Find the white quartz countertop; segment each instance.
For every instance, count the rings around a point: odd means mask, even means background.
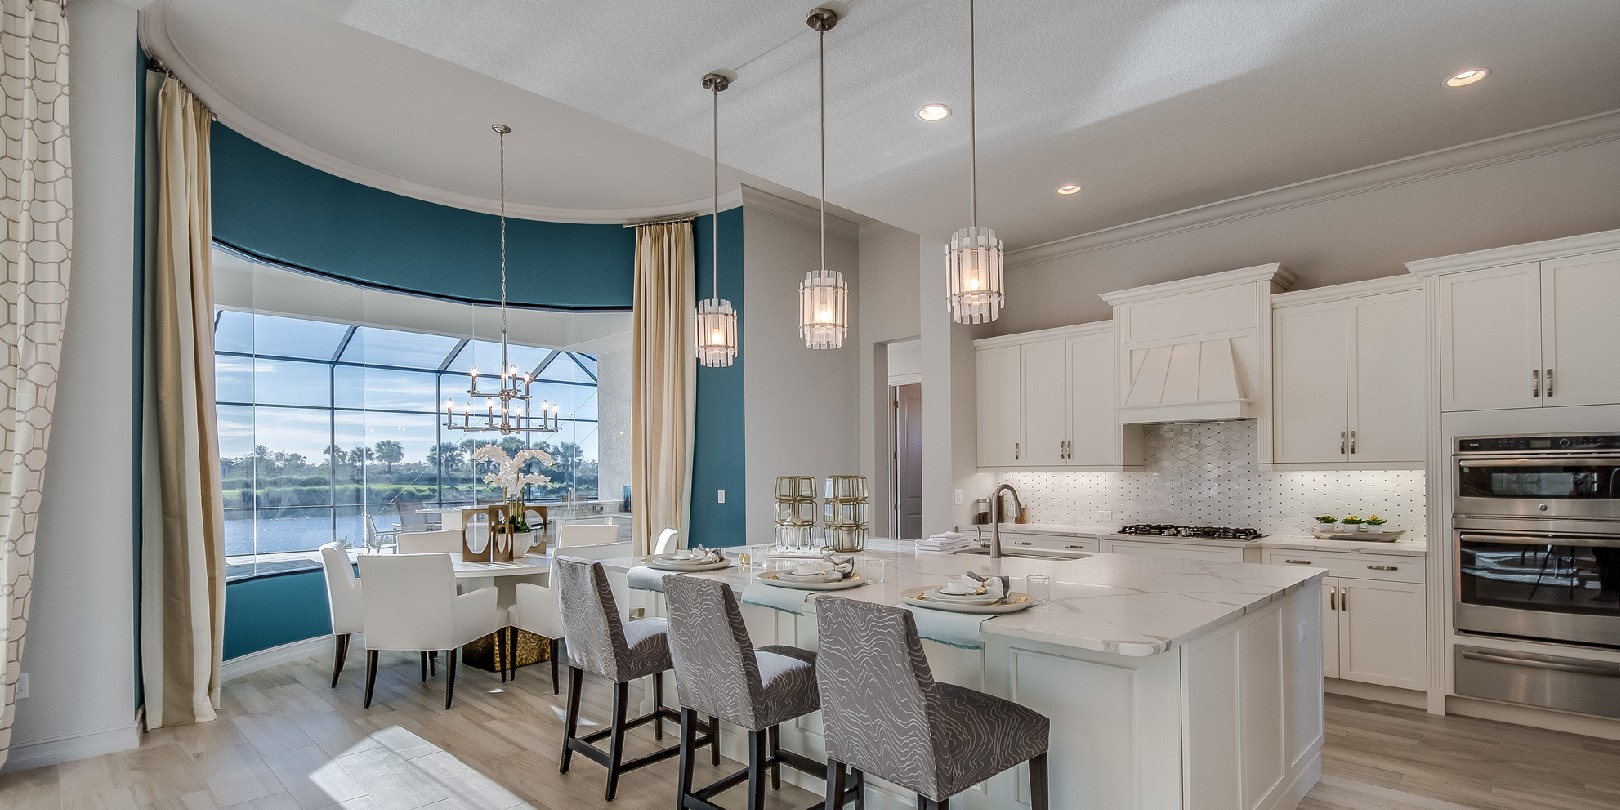
[[[1024,590],[1021,578],[1042,573],[1052,578],[1053,602],[1016,613],[992,617],[979,624],[981,638],[993,636],[1020,638],[1079,649],[1130,656],[1149,656],[1166,652],[1317,581],[1327,573],[1321,569],[1099,553],[1071,561],[1007,557],[997,560],[976,556],[914,551],[912,542],[873,539],[857,558],[858,571],[871,574],[870,560],[888,559],[891,569],[885,582],[834,592],[838,596],[893,605],[901,604],[902,589],[937,584],[971,569],[985,575],[1011,575],[1014,590]],[[700,576],[723,579],[740,592],[761,569],[737,567]],[[606,561],[608,567],[625,571],[640,562],[632,558]],[[807,593],[804,612],[813,613],[813,594]]]
[[[1001,534],[1015,533],[1081,537],[1105,537],[1138,541],[1168,543],[1182,545],[1251,546],[1347,552],[1379,553],[1403,556],[1424,556],[1427,552],[1426,544],[1423,540],[1412,541],[1406,540],[1390,543],[1320,539],[1306,533],[1273,535],[1251,541],[1243,541],[1230,539],[1120,534],[1117,526],[1048,524],[1026,524],[1002,523]],[[988,537],[990,528],[984,525],[984,533]]]

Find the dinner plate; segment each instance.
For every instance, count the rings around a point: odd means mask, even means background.
[[[805,590],[828,591],[848,589],[865,585],[867,580],[857,574],[835,581],[812,582],[808,581],[795,581],[782,578],[778,572],[765,572],[758,575],[757,579],[766,584],[779,587]]]
[[[655,569],[662,570],[688,572],[717,570],[729,567],[731,563],[730,559],[708,560],[677,560],[666,557],[650,556],[642,560],[643,564]]]
[[[821,582],[835,582],[843,579],[843,575],[836,571],[819,572],[812,574],[800,574],[790,571],[777,571],[776,574],[785,581],[808,583]]]
[[[945,592],[936,587],[925,591],[926,597],[931,600],[938,600],[961,604],[989,604],[999,600],[1000,596],[987,593],[973,594],[954,594]]]
[[[902,590],[902,600],[905,604],[937,610],[973,614],[1004,614],[1022,611],[1035,605],[1026,592],[1012,592],[1005,602],[999,601],[989,604],[967,604],[928,597],[929,588],[919,587]]]

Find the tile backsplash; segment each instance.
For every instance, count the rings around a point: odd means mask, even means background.
[[[1257,461],[1257,422],[1249,421],[1144,425],[1144,469],[1140,472],[1114,473],[1053,471],[999,473],[996,480],[1014,485],[1029,510],[1031,523],[1094,525],[1096,510],[1113,511],[1109,524],[1155,523],[1254,527],[1269,535],[1305,534],[1318,514],[1377,514],[1389,520],[1388,527],[1408,530],[1406,539],[1422,539],[1425,534],[1425,474],[1421,471],[1360,471],[1260,472]]]

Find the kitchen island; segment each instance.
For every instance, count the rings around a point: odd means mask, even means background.
[[[1067,810],[1135,808],[1293,808],[1318,780],[1322,737],[1321,569],[1100,554],[1067,561],[915,552],[910,542],[874,541],[856,558],[861,573],[872,573],[876,559],[890,562],[886,581],[838,592],[837,596],[898,605],[906,588],[938,584],[967,570],[1012,576],[1015,591],[1027,575],[1051,576],[1053,602],[1018,613],[988,618],[923,611],[919,626],[935,677],[1021,702],[1051,717],[1051,806]],[[761,569],[736,567],[699,576],[726,580],[738,591],[754,643],[815,647],[814,592],[783,590],[754,580]],[[1028,806],[1027,775],[1022,766],[962,795],[953,805],[980,810]],[[784,731],[784,745],[814,758],[823,757],[819,712],[800,719]],[[655,616],[662,611],[658,578],[629,559],[608,562],[647,595],[641,601]],[[911,795],[875,781],[867,797],[872,808],[913,807]],[[729,735],[727,750],[741,757],[739,735]],[[807,778],[805,786],[818,791],[821,783]]]

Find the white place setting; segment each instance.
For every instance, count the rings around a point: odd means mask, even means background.
[[[756,578],[758,582],[777,587],[817,591],[831,591],[851,589],[867,584],[867,579],[853,572],[853,558],[845,558],[841,563],[830,560],[799,560],[778,570],[761,572]]]
[[[961,613],[993,615],[1018,612],[1035,606],[1038,602],[1027,592],[1011,591],[1010,578],[1006,576],[982,577],[971,571],[964,575],[953,577],[940,585],[907,588],[901,591],[901,598],[904,604],[916,607]]]
[[[692,572],[720,570],[731,566],[734,562],[721,551],[702,548],[696,549],[679,549],[666,554],[649,556],[642,559],[642,564],[657,570],[675,572]]]

